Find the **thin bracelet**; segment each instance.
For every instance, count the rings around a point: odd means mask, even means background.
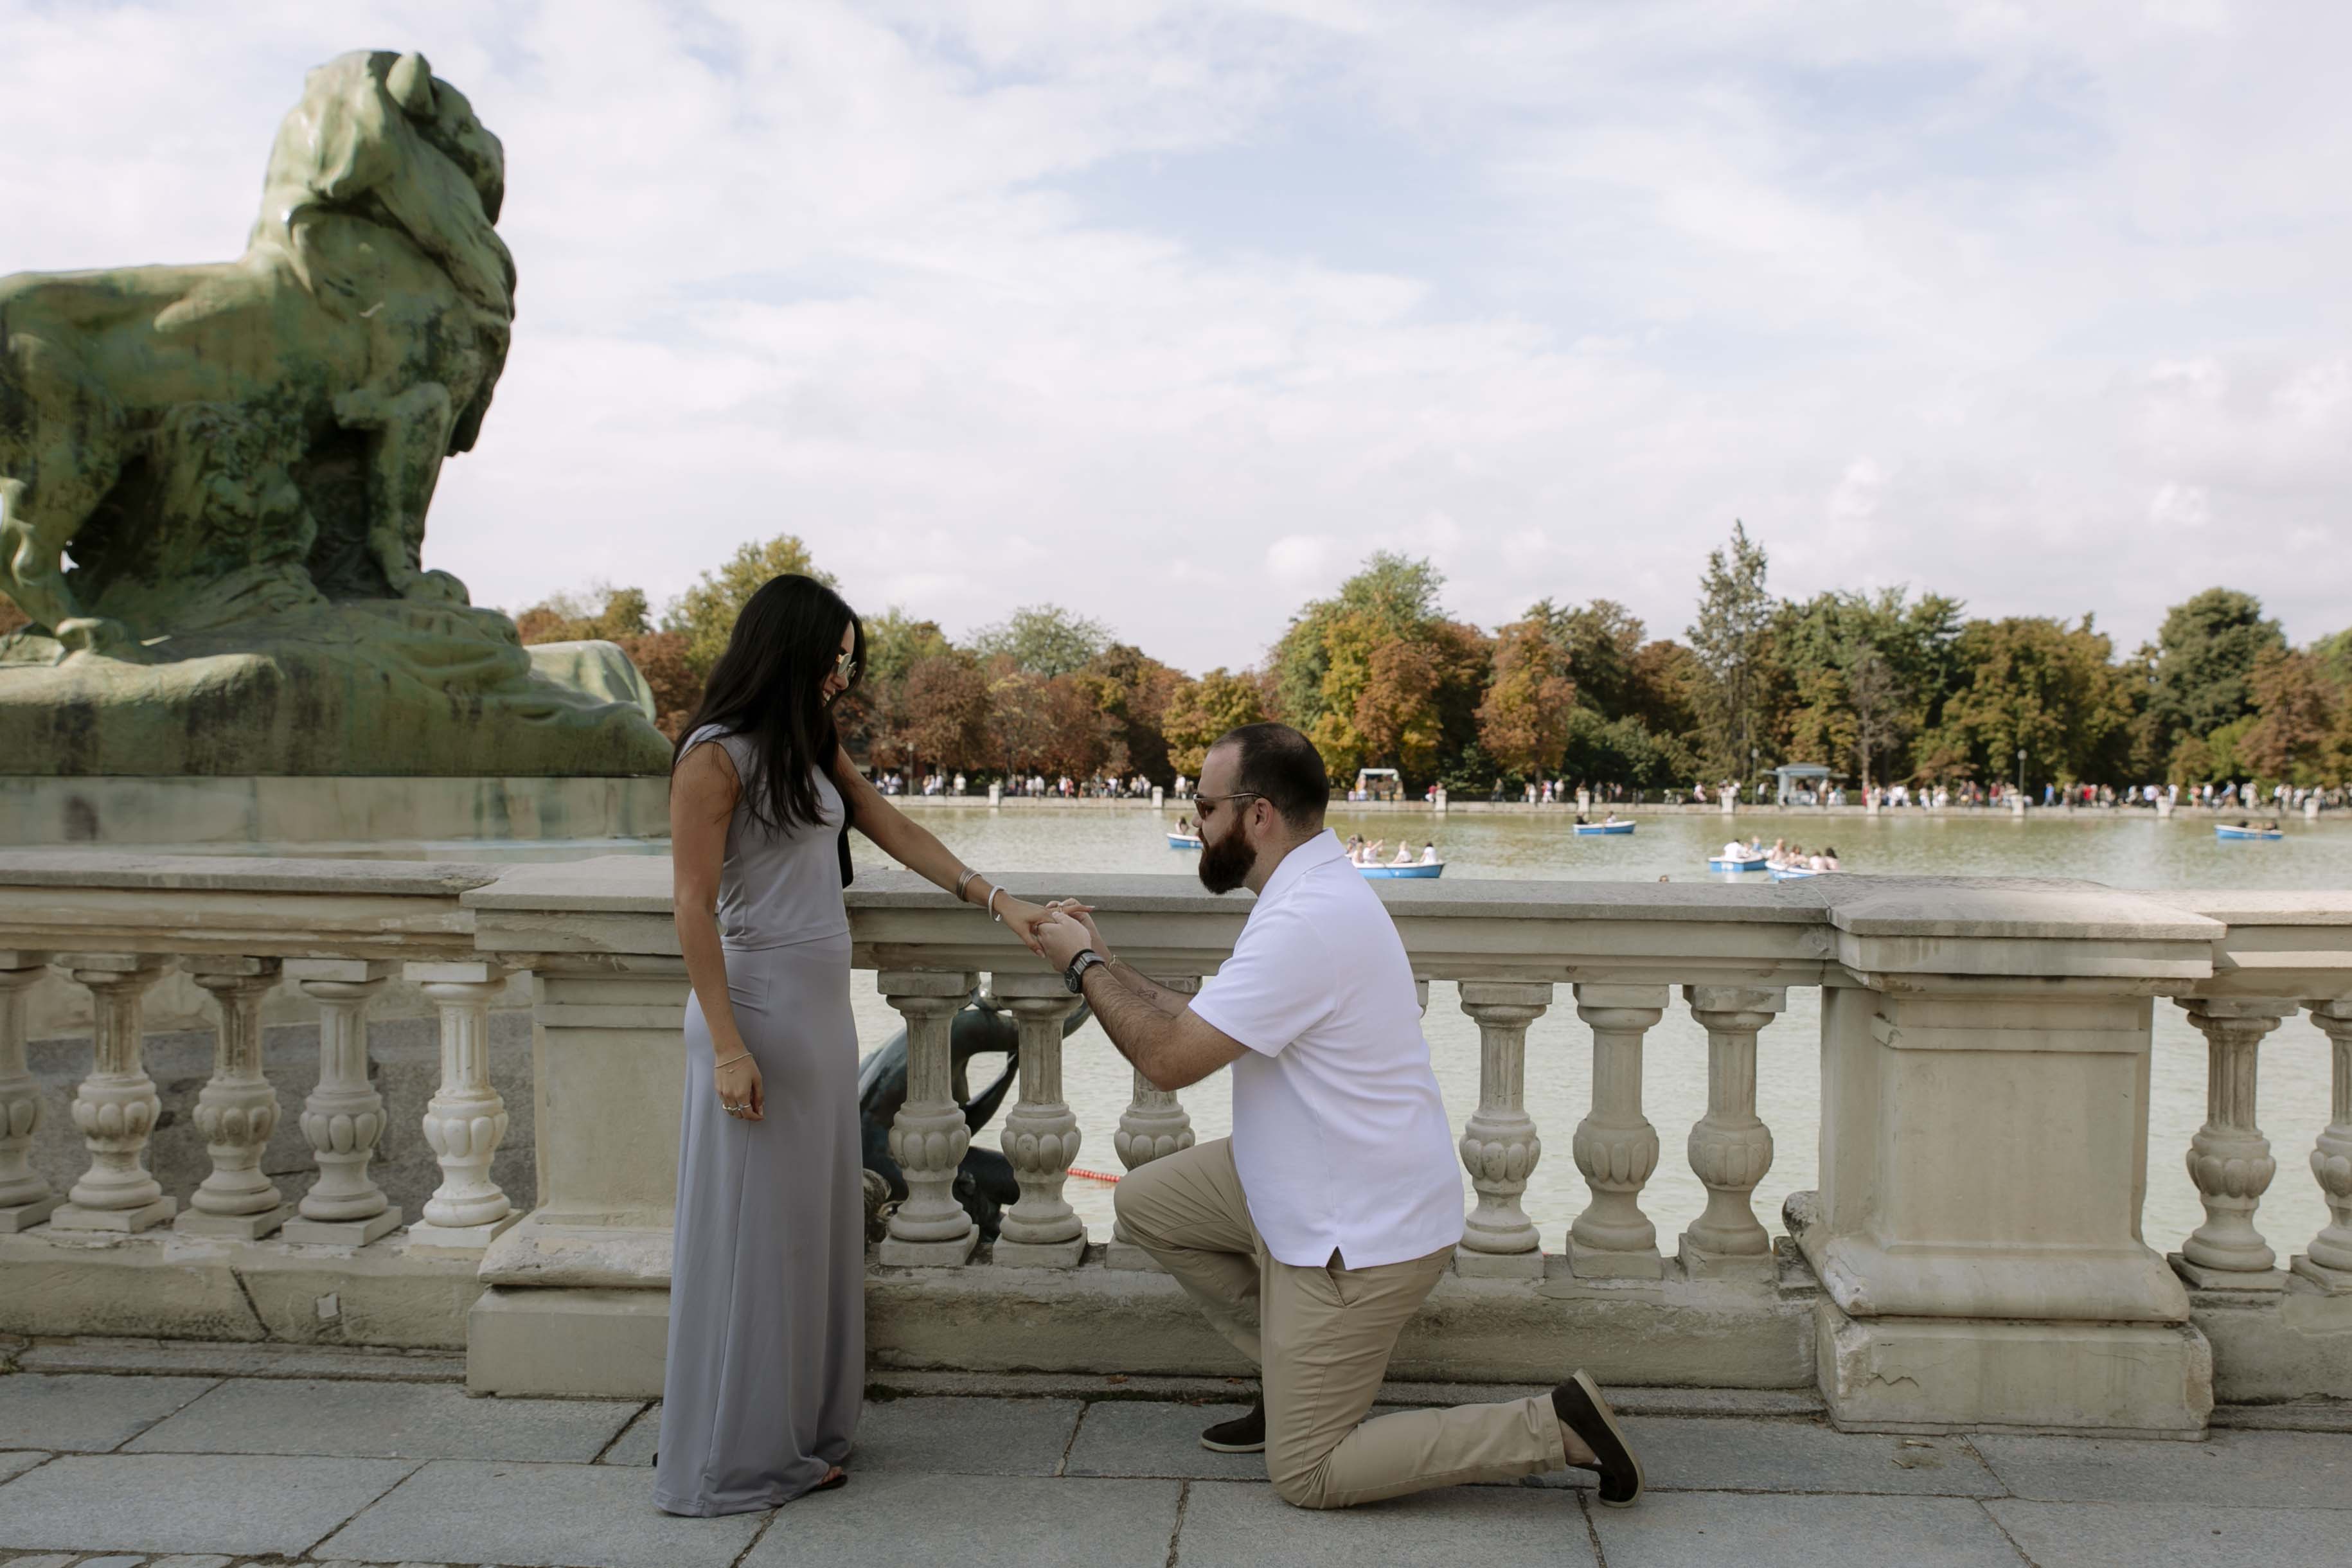
[[[993,921],[1002,924],[1003,917],[994,911],[993,905],[996,899],[1002,891],[1002,889],[992,885],[992,890],[986,907]]]
[[[738,1055],[714,1063],[714,1068],[730,1065],[735,1061],[748,1058],[753,1054],[747,1050]]]
[[[953,893],[959,902],[965,901],[965,892],[970,881],[980,874],[976,869],[967,868],[958,880]]]

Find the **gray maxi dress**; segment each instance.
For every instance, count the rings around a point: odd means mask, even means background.
[[[712,1038],[698,1000],[689,1001],[685,1024],[686,1065],[667,1352],[654,1500],[667,1512],[704,1517],[765,1509],[800,1497],[848,1455],[861,1407],[864,1364],[862,1161],[856,1106],[857,1045],[850,1001],[850,935],[841,891],[837,841],[844,806],[832,781],[820,770],[814,781],[827,823],[780,835],[761,827],[740,800],[728,830],[718,910],[730,999],[741,1034],[764,1079],[764,1121],[728,1117],[715,1095]],[[707,728],[691,740],[724,745],[751,796],[757,757],[745,739]]]

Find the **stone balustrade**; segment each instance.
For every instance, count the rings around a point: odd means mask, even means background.
[[[1479,1037],[1479,1095],[1459,1129],[1470,1200],[1455,1268],[1399,1349],[1400,1374],[1529,1382],[1582,1363],[1618,1382],[1819,1388],[1841,1426],[1889,1430],[2001,1427],[2196,1436],[2214,1401],[2352,1395],[2352,895],[2140,894],[2059,881],[1828,877],[1781,885],[1396,882],[1380,886],[1423,981],[1452,982]],[[666,1322],[685,982],[670,918],[667,861],[637,856],[512,867],[181,858],[41,851],[0,856],[0,1330],[466,1345],[476,1387],[507,1393],[656,1392]],[[872,1353],[894,1364],[1135,1373],[1241,1370],[1126,1237],[1092,1248],[1064,1187],[1088,1139],[1130,1171],[1193,1141],[1182,1100],[1141,1082],[1114,1127],[1084,1129],[1062,1094],[1062,1028],[1073,999],[986,918],[905,877],[868,876],[850,891],[854,960],[908,1028],[908,1092],[889,1141],[908,1188],[871,1257]],[[397,975],[439,1011],[442,1078],[418,1128],[441,1165],[442,1184],[416,1214],[394,1208],[368,1174],[387,1114],[369,1079],[368,1010]],[[954,1191],[970,1137],[952,1089],[949,1022],[982,977],[1018,1024],[1019,1090],[1000,1128],[1021,1192],[989,1248]],[[1131,963],[1188,992],[1231,950],[1247,907],[1176,877],[1074,877],[1034,889],[1085,897]],[[2185,1153],[2208,1218],[2168,1257],[2142,1239],[2154,1007],[2183,1007],[2210,1047],[2210,1116]],[[2306,1012],[2333,1063],[2333,1101],[2296,1127],[2332,1221],[2282,1266],[2260,1214],[2279,1163],[2254,1115],[2259,1061]],[[1819,1188],[1789,1200],[1779,1243],[1753,1202],[1775,1154],[1756,1090],[1792,987],[1821,993]],[[1697,1215],[1656,1214],[1646,1194],[1668,1146],[1644,1107],[1652,1031],[1679,1006],[1706,1034],[1706,1106],[1681,1149],[1706,1199]],[[485,1065],[488,1012],[514,973],[533,984],[536,1205],[521,1215],[488,1173],[509,1115]],[[1544,1142],[1526,1094],[1529,1073],[1559,1074],[1561,1039],[1588,1053],[1591,1106],[1567,1142],[1591,1201],[1562,1232],[1546,1235],[1523,1206]],[[172,1106],[142,1068],[141,996],[173,965],[215,999],[219,1042],[210,1079]],[[69,1104],[46,1104],[26,1068],[22,995],[47,971],[88,989],[96,1022],[89,1072]],[[320,1076],[297,1109],[261,1073],[257,1008],[275,987],[294,987],[318,1009]],[[144,1157],[158,1119],[182,1114],[202,1130],[212,1170],[187,1194],[163,1192]],[[25,1148],[43,1116],[68,1116],[87,1144],[87,1170],[62,1193],[27,1165]],[[257,1158],[279,1115],[297,1114],[317,1173],[292,1205]]]

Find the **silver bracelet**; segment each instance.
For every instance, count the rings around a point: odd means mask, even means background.
[[[747,1050],[738,1055],[713,1063],[714,1068],[730,1065],[734,1062],[751,1058],[752,1054]]]
[[[964,901],[965,891],[971,880],[981,874],[976,869],[967,868],[957,881],[953,893],[959,902]]]
[[[1003,889],[992,885],[991,893],[986,907],[993,921],[1002,924],[1003,917],[995,912],[993,907],[995,900]]]

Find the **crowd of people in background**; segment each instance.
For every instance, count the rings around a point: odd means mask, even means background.
[[[2301,811],[2310,800],[2335,810],[2352,803],[2352,784],[2334,787],[2272,785],[2266,790],[2250,780],[2212,782],[2191,786],[2150,783],[2122,786],[2046,783],[2025,797],[2043,807],[2146,809],[2185,805],[2210,810],[2263,810],[2281,815]],[[1852,793],[1835,781],[1794,784],[1780,804],[1832,807],[1861,803],[1885,809],[2007,809],[2021,793],[2012,783],[1876,784]],[[1004,784],[1005,795],[1038,798],[1149,798],[1154,787],[1146,775],[1076,778],[1034,773],[1011,777]],[[1597,784],[1551,778],[1521,782],[1519,800],[1537,807],[1572,806],[1580,814],[1599,804],[1644,804],[1648,792],[1616,784]],[[870,770],[876,787],[887,796],[961,796],[985,794],[991,780],[961,772],[877,769]],[[1730,799],[1736,805],[1749,791],[1738,780],[1694,784],[1685,795],[1664,791],[1661,799],[1705,806]],[[1181,773],[1164,795],[1169,800],[1190,801],[1194,781]],[[1349,790],[1348,799],[1396,798],[1395,792]],[[1443,787],[1433,781],[1420,793],[1423,802],[1433,804]],[[1497,805],[1509,799],[1499,779],[1488,797]],[[1759,804],[1769,800],[1768,791],[1759,787],[1753,794]]]

